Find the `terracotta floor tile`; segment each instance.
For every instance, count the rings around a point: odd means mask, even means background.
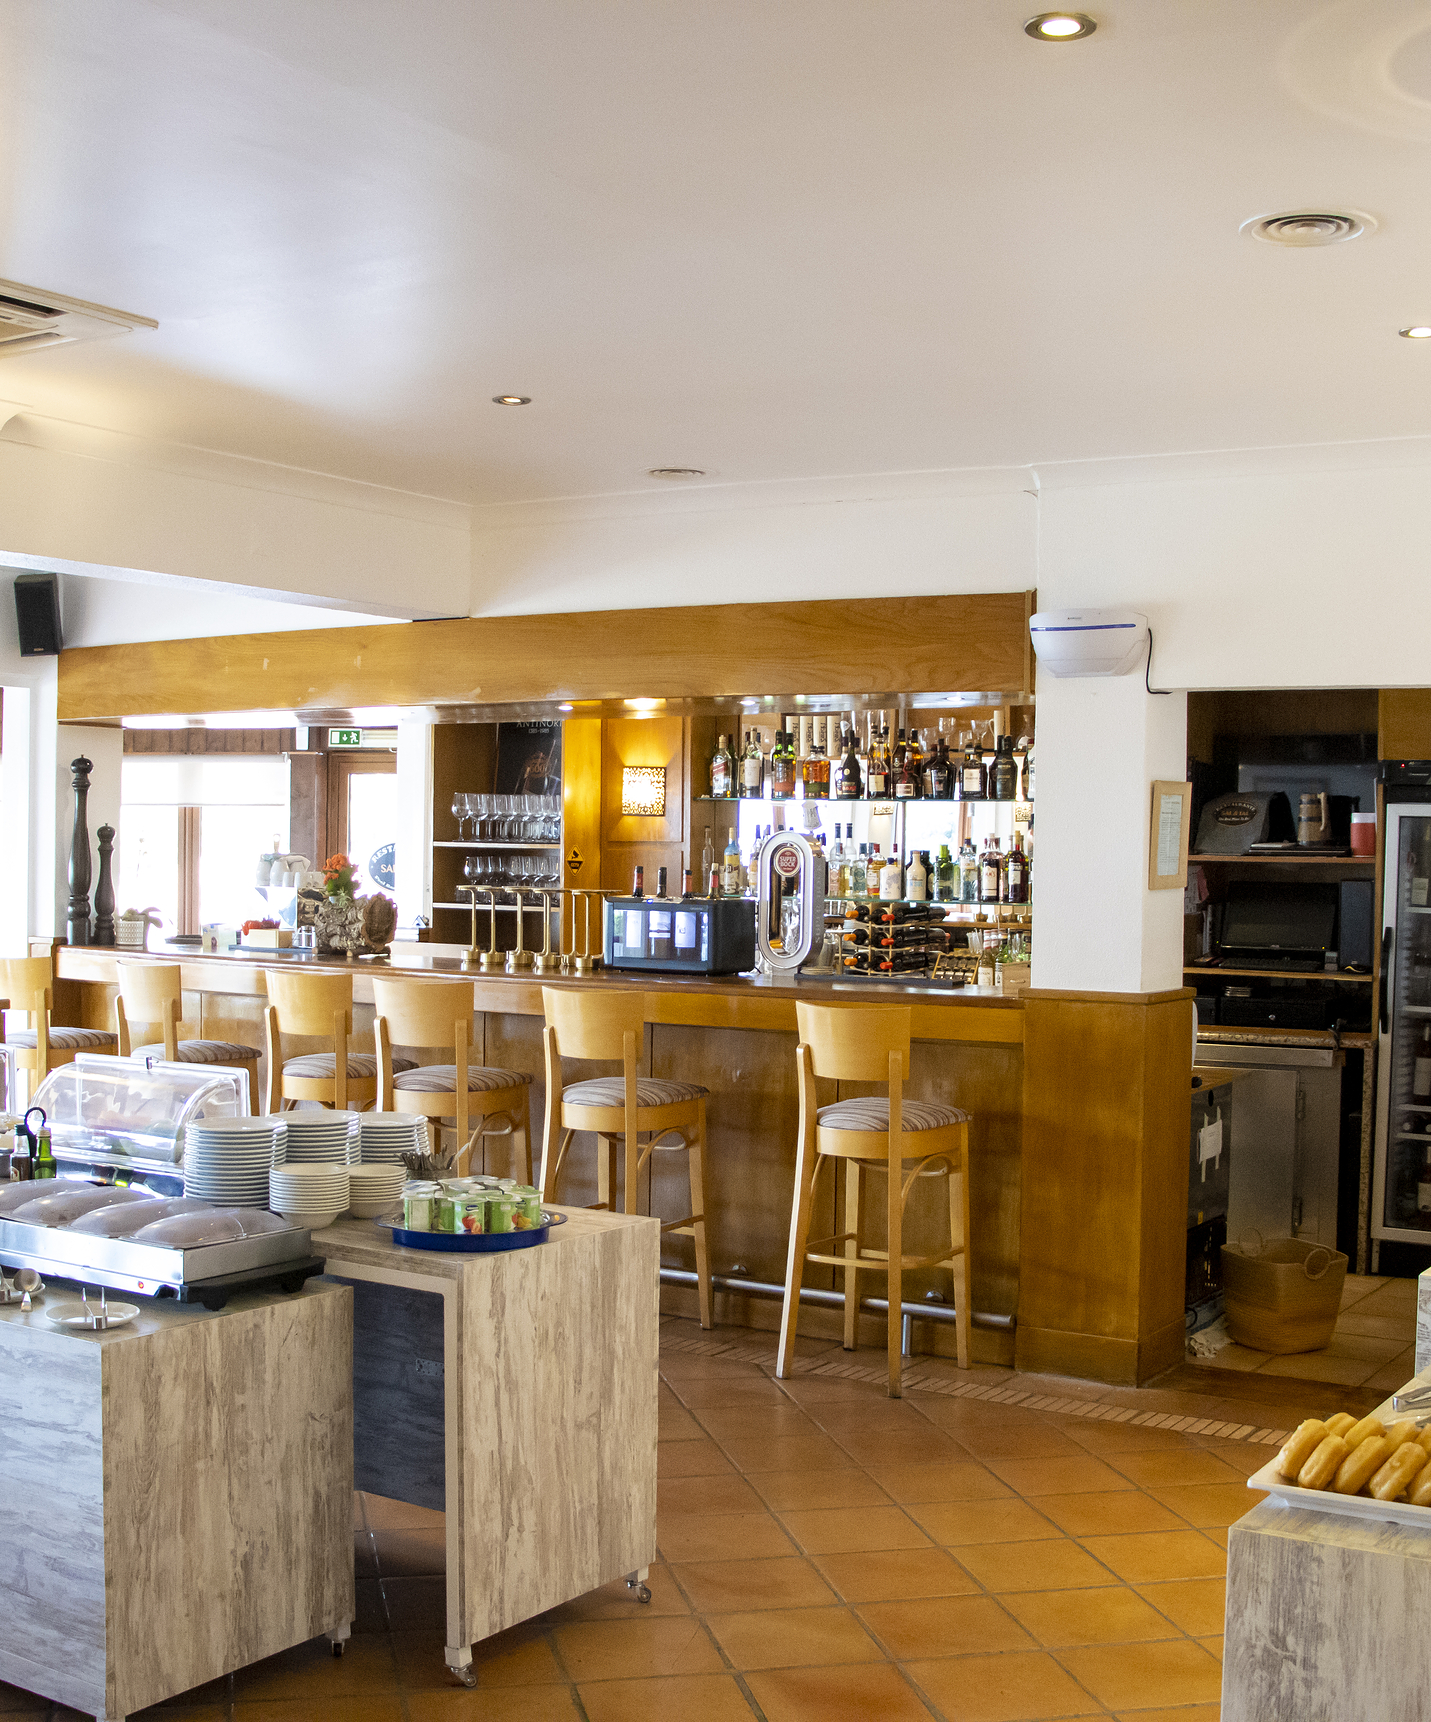
[[[1205,1450],[1195,1449],[1175,1452],[1141,1452],[1114,1455],[1109,1462],[1126,1477],[1144,1489],[1160,1489],[1200,1484],[1243,1483],[1248,1473],[1239,1471],[1225,1460]]]
[[[1289,1356],[1274,1356],[1258,1371],[1259,1375],[1270,1377],[1290,1377],[1296,1380],[1354,1386],[1367,1381],[1382,1365],[1378,1360],[1332,1355],[1328,1350]]]
[[[378,1637],[356,1636],[349,1641],[343,1657],[334,1657],[326,1640],[313,1640],[235,1672],[235,1697],[243,1700],[341,1697],[350,1694],[378,1694],[397,1689],[397,1676],[389,1644]]]
[[[658,1439],[662,1442],[681,1440],[703,1439],[707,1433],[691,1413],[679,1410],[663,1410],[658,1413]]]
[[[1089,1644],[1134,1642],[1176,1637],[1178,1632],[1168,1619],[1131,1590],[1119,1585],[1104,1588],[1063,1590],[1001,1595],[1000,1602],[1043,1647],[1052,1649]]]
[[[482,1689],[566,1684],[566,1677],[556,1661],[544,1628],[538,1623],[525,1623],[473,1646],[473,1660]],[[447,1668],[444,1655],[445,1629],[440,1628],[421,1632],[394,1632],[390,1640],[399,1683],[406,1692],[456,1687],[456,1676]]]
[[[727,1673],[585,1683],[578,1689],[589,1722],[751,1722],[752,1711],[734,1679]]]
[[[1226,1528],[1245,1515],[1254,1505],[1267,1498],[1265,1492],[1249,1490],[1244,1486],[1232,1483],[1219,1484],[1203,1484],[1174,1488],[1161,1488],[1153,1491],[1155,1498],[1193,1526]]]
[[[1060,1718],[1101,1713],[1101,1708],[1048,1653],[1014,1653],[987,1656],[971,1656],[907,1664],[906,1671],[950,1722],[1039,1722],[1046,1718]]]
[[[1126,1583],[1139,1584],[1186,1578],[1223,1577],[1226,1566],[1226,1553],[1200,1531],[1187,1531],[1082,1538],[1084,1547]]]
[[[1171,1582],[1138,1587],[1139,1594],[1150,1604],[1161,1611],[1179,1628],[1191,1636],[1221,1633],[1225,1614],[1225,1581],[1221,1579],[1198,1579]]]
[[[1403,1315],[1383,1315],[1363,1314],[1354,1309],[1339,1318],[1336,1331],[1338,1336],[1352,1335],[1397,1341],[1404,1347],[1409,1337],[1414,1340],[1414,1318],[1410,1319]]]
[[[728,1473],[734,1470],[732,1462],[712,1440],[693,1440],[661,1442],[658,1446],[657,1461],[657,1474],[659,1479],[677,1478]]]
[[[480,1691],[470,1691],[457,1686],[447,1691],[434,1690],[408,1694],[406,1700],[408,1722],[575,1722],[579,1715],[572,1688],[563,1685]],[[261,1713],[252,1717],[251,1722],[265,1722]]]
[[[889,1506],[890,1497],[871,1476],[859,1470],[838,1471],[745,1473],[749,1482],[767,1505],[778,1511],[842,1507]]]
[[[931,1547],[927,1549],[873,1552],[828,1556],[817,1559],[815,1565],[845,1601],[854,1604],[891,1600],[973,1594],[980,1588],[965,1570],[947,1551]]]
[[[693,1606],[701,1614],[719,1614],[751,1611],[764,1608],[832,1605],[837,1600],[813,1563],[799,1557],[757,1560],[737,1560],[688,1564],[675,1569],[675,1576]]]
[[[753,1672],[746,1680],[768,1722],[930,1722],[930,1711],[896,1668],[882,1662],[875,1664]]]
[[[548,1611],[540,1618],[549,1624],[561,1621],[639,1618],[643,1615],[689,1614],[690,1610],[666,1565],[657,1562],[649,1568],[647,1584],[652,1594],[650,1603],[641,1604],[623,1579],[619,1578],[581,1597]]]
[[[732,1472],[728,1474],[668,1479],[658,1483],[657,1496],[658,1517],[663,1519],[666,1515],[701,1515],[759,1511],[764,1503],[744,1477]]]
[[[1388,1393],[1394,1392],[1415,1374],[1415,1351],[1413,1346],[1394,1358],[1365,1381],[1364,1387],[1383,1390]]]
[[[1180,1451],[1196,1445],[1191,1437],[1171,1430],[1121,1423],[1094,1423],[1070,1419],[1066,1430],[1070,1438],[1091,1452],[1100,1455],[1146,1451]]]
[[[897,1502],[951,1502],[1005,1498],[1013,1492],[982,1464],[971,1462],[958,1463],[870,1466],[870,1474]]]
[[[858,1611],[863,1622],[896,1660],[905,1661],[917,1657],[937,1657],[1035,1648],[1035,1640],[990,1596],[967,1596],[895,1601],[866,1605]]]
[[[437,1630],[444,1625],[446,1610],[446,1579],[440,1576],[383,1578],[382,1582],[383,1594],[391,1629],[395,1632]]]
[[[707,1560],[748,1559],[798,1554],[775,1517],[763,1513],[680,1516],[670,1515],[658,1526],[658,1541],[662,1557],[668,1564]]]
[[[734,1463],[743,1471],[799,1471],[857,1469],[857,1462],[832,1438],[822,1433],[805,1437],[783,1437],[769,1440],[748,1438],[722,1440],[721,1444]]]
[[[1386,1276],[1361,1275],[1348,1272],[1344,1280],[1340,1303],[1341,1310],[1345,1310],[1389,1281]]]
[[[387,1696],[351,1695],[257,1702],[237,1702],[234,1707],[235,1722],[402,1722],[403,1710],[401,1698],[395,1693]]]
[[[686,1408],[697,1412],[706,1408],[722,1409],[772,1407],[796,1408],[779,1384],[759,1374],[753,1374],[746,1380],[697,1377],[678,1383],[676,1392]]]
[[[1225,1552],[1227,1548],[1228,1530],[1224,1528],[1214,1527],[1208,1527],[1203,1530],[1203,1534],[1214,1542]]]
[[[799,1406],[786,1402],[780,1405],[716,1406],[705,1408],[695,1414],[705,1431],[724,1444],[732,1440],[791,1438],[808,1437],[818,1432],[815,1423]]]
[[[939,1543],[953,1547],[975,1544],[997,1543],[1048,1538],[1056,1528],[1031,1506],[1016,1498],[1003,1500],[911,1505],[907,1510],[912,1518]]]
[[[1046,1494],[1061,1495],[1083,1492],[1108,1492],[1133,1486],[1127,1477],[1091,1454],[1083,1453],[1076,1456],[1053,1456],[1007,1460],[990,1457],[985,1461],[992,1472],[1021,1495],[1031,1498]]]
[[[1161,1502],[1132,1487],[1118,1492],[1041,1496],[1037,1500],[1038,1511],[1046,1515],[1067,1535],[1081,1537],[1095,1535],[1185,1529],[1185,1522]]]
[[[446,1516],[442,1512],[385,1497],[368,1494],[363,1497],[368,1529],[374,1532],[394,1530],[443,1528]]]
[[[1220,1722],[1221,1712],[1220,1703],[1196,1705],[1162,1709],[1154,1712],[1142,1711],[1121,1713],[1114,1722]]]
[[[723,1672],[722,1660],[703,1625],[693,1618],[659,1618],[624,1622],[611,1621],[576,1623],[557,1627],[553,1633],[559,1656],[569,1678],[579,1685],[588,1681],[634,1679],[662,1676],[716,1673]]]
[[[851,1611],[842,1606],[713,1616],[706,1623],[732,1665],[738,1669],[786,1668],[883,1661],[885,1656]]]
[[[834,1437],[856,1462],[863,1466],[948,1463],[968,1460],[969,1454],[958,1442],[926,1423],[923,1429],[912,1429],[897,1433],[882,1433],[842,1430]]]
[[[377,1568],[383,1578],[426,1576],[446,1574],[446,1530],[439,1526],[432,1528],[380,1531],[373,1536]]]
[[[1198,1638],[1197,1642],[1221,1663],[1223,1659],[1223,1648],[1224,1640],[1221,1635]]]
[[[1065,1589],[1109,1585],[1111,1573],[1074,1541],[1062,1537],[1051,1541],[1029,1541],[1004,1544],[984,1544],[961,1548],[959,1559],[988,1590],[996,1592]]]
[[[1102,1645],[1074,1648],[1061,1652],[1061,1663],[1109,1709],[1152,1708],[1208,1702],[1221,1698],[1221,1668],[1216,1658],[1199,1646],[1184,1639],[1132,1645]]]
[[[1015,1421],[1008,1413],[1001,1420],[940,1417],[929,1411],[932,1419],[971,1454],[982,1461],[1000,1460],[1080,1457],[1088,1451],[1061,1430],[1028,1413]]]
[[[877,1399],[866,1398],[831,1400],[809,1406],[809,1414],[829,1433],[897,1434],[902,1433],[928,1433],[928,1419],[908,1400],[892,1400],[883,1396]]]
[[[785,1528],[807,1554],[818,1555],[927,1547],[930,1539],[899,1507],[885,1506],[800,1510],[782,1513],[780,1519]]]

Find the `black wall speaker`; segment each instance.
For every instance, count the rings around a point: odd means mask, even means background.
[[[1340,910],[1338,936],[1339,960],[1343,968],[1356,965],[1369,972],[1373,964],[1373,884],[1371,880],[1343,881],[1340,885]]]
[[[22,657],[59,654],[62,646],[60,620],[58,578],[54,573],[25,573],[16,576],[14,586],[20,653]]]

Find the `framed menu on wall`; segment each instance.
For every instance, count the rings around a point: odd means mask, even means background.
[[[1189,819],[1192,787],[1190,783],[1154,780],[1152,790],[1149,856],[1149,889],[1184,889],[1187,881],[1189,845]]]

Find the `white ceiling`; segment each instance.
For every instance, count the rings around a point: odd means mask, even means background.
[[[475,503],[654,489],[648,466],[700,466],[724,484],[1431,434],[1431,344],[1397,339],[1398,326],[1431,318],[1431,7],[1423,0],[1108,0],[1091,40],[1053,47],[1024,36],[1030,0],[53,0],[0,0],[0,276],[157,317],[159,331],[4,360],[0,396],[61,417]],[[1376,236],[1326,250],[1283,252],[1238,235],[1250,215],[1303,206],[1365,208],[1382,223]],[[503,390],[534,396],[522,410],[489,404]]]

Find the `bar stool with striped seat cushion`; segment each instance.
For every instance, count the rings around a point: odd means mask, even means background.
[[[589,1130],[597,1135],[597,1208],[616,1209],[616,1140],[624,1138],[623,1212],[637,1214],[640,1173],[655,1152],[686,1152],[692,1213],[679,1220],[662,1223],[661,1231],[693,1237],[702,1328],[713,1326],[706,1228],[705,1107],[708,1090],[698,1084],[637,1075],[636,1060],[644,1036],[644,999],[642,993],[584,987],[544,987],[546,1092],[542,1199],[555,1202],[559,1175],[575,1133]],[[563,1085],[562,1057],[622,1062],[624,1074]]]
[[[374,976],[373,980],[379,1071],[378,1110],[419,1113],[435,1120],[452,1119],[458,1151],[453,1169],[465,1173],[486,1135],[510,1135],[512,1142],[510,1174],[529,1186],[532,1182],[529,1094],[532,1079],[529,1073],[468,1062],[475,1037],[475,991],[471,982]],[[453,1050],[453,1063],[419,1066],[393,1057],[393,1044],[423,1049],[434,1047]]]
[[[241,1066],[248,1071],[251,1107],[255,1115],[259,1110],[259,1048],[222,1040],[177,1038],[182,1014],[181,966],[177,961],[145,961],[121,958],[117,963],[119,993],[115,1001],[120,1056],[150,1057],[179,1063]],[[132,1049],[131,1025],[161,1025],[162,1040]]]
[[[951,1270],[955,1300],[957,1357],[961,1369],[969,1364],[969,1114],[943,1102],[905,1100],[902,1087],[909,1068],[911,1011],[908,1006],[826,1006],[797,1002],[799,1123],[794,1197],[777,1365],[780,1379],[789,1375],[805,1263],[809,1262],[843,1269],[845,1312],[844,1349],[856,1349],[860,1273],[883,1273],[888,1283],[888,1392],[893,1398],[901,1395],[903,1277],[906,1272],[946,1266]],[[924,1258],[907,1256],[902,1247],[904,1211],[918,1179],[947,1178],[951,1243]],[[853,1228],[810,1244],[814,1184],[824,1163],[841,1160],[846,1166],[845,1224]],[[865,1179],[872,1173],[887,1177],[886,1250],[867,1248],[863,1241]],[[816,1104],[816,1078],[855,1082],[886,1082],[888,1093]]]
[[[372,1106],[379,1086],[377,1053],[353,1052],[348,1044],[352,1033],[352,975],[266,970],[265,975],[269,1004],[264,1014],[268,1057],[268,1113],[279,1112],[287,1101],[312,1101],[341,1111]],[[334,1050],[305,1054],[285,1060],[282,1051],[283,1034],[331,1038]],[[402,1068],[412,1068],[412,1061],[402,1061]]]
[[[79,1053],[114,1053],[118,1044],[117,1036],[109,1031],[50,1024],[53,984],[53,960],[47,956],[0,960],[0,1011],[28,1012],[30,1028],[7,1030],[0,1014],[0,1042],[14,1049],[11,1055],[15,1067],[33,1074],[30,1094],[53,1068],[72,1062]]]

